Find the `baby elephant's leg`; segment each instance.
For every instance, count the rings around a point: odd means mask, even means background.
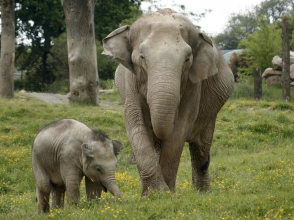
[[[52,187],[50,180],[50,179],[46,173],[38,166],[34,166],[33,168],[36,181],[36,185],[37,189],[36,192],[38,207],[38,213],[40,214],[44,213],[49,212],[49,202],[50,194]]]
[[[54,185],[52,187],[52,191],[51,195],[52,199],[52,209],[59,208],[63,208],[64,206],[64,199],[65,191],[65,187],[64,185],[60,186]]]
[[[80,184],[82,177],[79,175],[69,175],[65,177],[65,182],[67,194],[67,200],[68,204],[73,205],[77,205],[79,201],[80,196],[80,192],[79,187],[80,189]]]
[[[49,206],[50,190],[49,192],[45,192],[38,188],[37,189],[37,193],[36,191],[37,196],[38,210],[38,214],[46,213],[49,212]]]
[[[95,200],[101,197],[102,189],[103,189],[100,183],[96,183],[91,181],[89,178],[85,177],[85,184],[87,199],[88,201],[93,200]]]

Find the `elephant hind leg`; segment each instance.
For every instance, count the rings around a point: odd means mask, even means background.
[[[49,212],[49,207],[50,209],[49,202],[50,194],[52,187],[52,185],[49,176],[38,166],[33,166],[33,169],[36,180],[36,185],[37,189],[36,192],[38,208],[38,213],[40,214],[44,213]]]
[[[195,189],[198,190],[203,191],[207,191],[210,187],[209,178],[209,174],[208,169],[210,161],[210,155],[209,151],[203,151],[200,146],[194,142],[190,143],[189,144],[189,148],[191,157],[192,171],[192,183]]]
[[[191,157],[192,173],[192,183],[195,189],[198,190],[202,191],[206,191],[210,189],[209,170],[208,170],[210,162],[210,149],[212,142],[213,135],[215,122],[214,122],[208,125],[197,137],[194,141],[189,143],[189,148]]]
[[[60,186],[54,185],[53,184],[51,193],[52,203],[52,209],[59,208],[63,208],[64,206],[65,187],[64,185]]]
[[[49,212],[50,206],[49,206],[50,190],[49,192],[45,192],[41,190],[38,187],[37,190],[37,196],[38,210],[38,214],[46,213]]]

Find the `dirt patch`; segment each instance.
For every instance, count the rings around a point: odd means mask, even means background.
[[[68,100],[69,95],[54,94],[50,93],[42,93],[30,92],[26,92],[22,91],[22,93],[28,96],[38,99],[47,103],[54,104],[69,104],[69,98]],[[101,106],[107,107],[112,106],[116,106],[119,104],[115,102],[104,101],[100,101],[99,104]]]

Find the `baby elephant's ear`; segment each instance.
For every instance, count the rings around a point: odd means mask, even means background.
[[[94,158],[94,154],[93,154],[92,150],[89,145],[84,143],[84,144],[81,145],[83,155],[87,158],[89,159]]]
[[[115,140],[112,141],[113,144],[115,156],[116,156],[121,152],[123,148],[123,144],[119,141]]]

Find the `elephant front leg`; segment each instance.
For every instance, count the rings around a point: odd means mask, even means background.
[[[67,196],[67,200],[68,204],[73,205],[77,205],[79,201],[80,195],[80,187],[81,177],[79,176],[73,175],[69,175],[71,176],[67,176],[65,180],[66,186]]]
[[[101,197],[102,189],[103,189],[100,183],[96,183],[90,180],[89,178],[85,177],[85,184],[87,199],[88,201],[95,200],[96,200],[96,199]]]
[[[214,122],[210,124],[196,137],[194,142],[190,142],[189,144],[189,148],[191,157],[192,171],[192,183],[195,189],[198,190],[202,191],[206,191],[210,189],[209,170],[208,170],[210,162],[210,149],[212,142],[213,135],[215,122]]]
[[[134,154],[135,155],[137,167],[140,175],[142,186],[142,196],[147,196],[150,188],[154,190],[160,190],[166,188],[166,185],[162,175],[161,168],[159,164],[159,156],[148,135],[138,134],[134,136],[132,143]]]
[[[158,149],[155,148],[152,135],[150,117],[147,106],[143,107],[138,102],[139,98],[136,93],[131,94],[133,95],[128,95],[126,100],[125,107],[125,118],[126,128],[129,140],[132,146],[134,154],[142,185],[142,196],[147,196],[150,188],[154,190],[159,190],[163,189],[167,187],[163,178],[160,165],[159,164],[159,158]]]
[[[177,172],[179,167],[180,160],[183,149],[183,147],[185,142],[183,138],[183,134],[180,133],[183,131],[178,130],[180,131],[174,131],[170,138],[167,140],[163,141],[162,146],[160,160],[160,164],[163,176],[166,183],[170,190],[171,191],[175,191],[176,181]]]

